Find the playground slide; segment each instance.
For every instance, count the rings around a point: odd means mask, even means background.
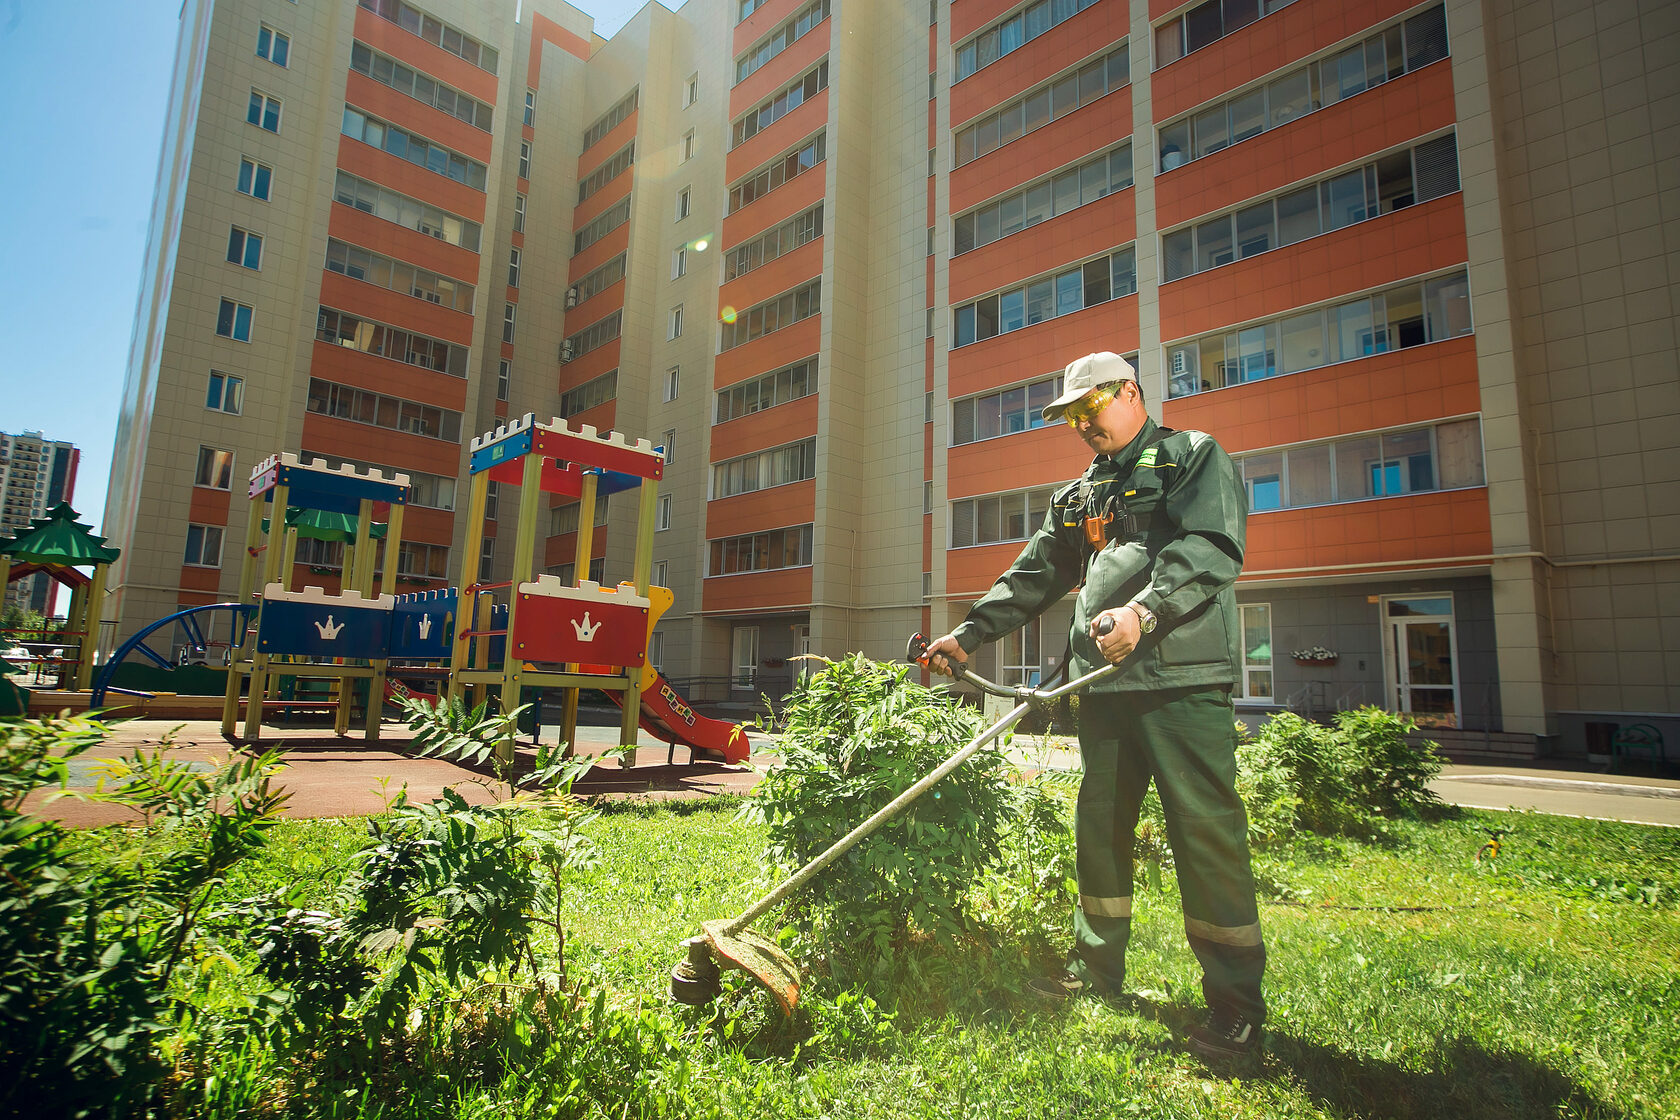
[[[750,751],[746,732],[739,725],[698,715],[660,674],[652,673],[652,682],[641,692],[640,723],[643,729],[664,740],[689,747],[692,752],[704,751],[713,752],[725,762],[733,764],[745,762]],[[621,700],[618,692],[604,691],[605,695],[617,705]]]

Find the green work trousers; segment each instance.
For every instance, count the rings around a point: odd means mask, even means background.
[[[1235,788],[1235,730],[1229,689],[1217,687],[1138,692],[1089,692],[1080,697],[1079,734],[1084,770],[1076,811],[1077,866],[1080,897],[1074,920],[1075,946],[1070,967],[1099,988],[1121,991],[1131,922],[1135,832],[1142,801],[1153,779],[1163,808],[1181,894],[1187,938],[1203,969],[1203,990],[1209,1006],[1228,1006],[1256,1024],[1265,1019],[1261,983],[1265,957],[1246,835],[1247,815]]]

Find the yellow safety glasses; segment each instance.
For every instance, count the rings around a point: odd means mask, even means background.
[[[1070,405],[1064,410],[1064,416],[1070,427],[1078,427],[1079,423],[1091,421],[1112,403],[1116,395],[1115,387],[1096,390]]]

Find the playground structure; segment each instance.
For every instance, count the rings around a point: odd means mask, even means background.
[[[51,627],[30,637],[28,631],[8,632],[7,641],[35,642],[42,649],[34,660],[37,680],[46,672],[54,672],[59,688],[88,689],[98,642],[98,625],[109,565],[118,559],[120,551],[105,544],[105,539],[78,521],[78,513],[63,501],[49,510],[45,517],[33,519],[28,530],[0,545],[0,590],[19,579],[40,572],[71,590],[71,600],[63,627]],[[77,569],[91,566],[91,577]]]
[[[395,595],[404,509],[411,496],[408,477],[278,453],[253,469],[248,493],[251,504],[237,602],[191,608],[158,620],[134,635],[103,668],[92,699],[101,704],[119,661],[133,651],[163,666],[170,663],[144,640],[165,625],[179,624],[192,641],[204,611],[231,611],[234,623],[222,712],[223,735],[253,743],[260,738],[266,710],[306,706],[332,710],[336,734],[347,734],[357,682],[366,681],[364,736],[378,738],[382,700],[405,691],[391,684],[391,673],[430,675],[440,681],[440,695],[476,703],[493,696],[504,712],[516,708],[526,690],[563,689],[561,742],[574,742],[581,690],[600,690],[622,708],[620,743],[634,745],[638,725],[671,745],[688,745],[692,755],[739,763],[747,756],[748,742],[740,726],[697,715],[648,661],[652,630],[674,601],[670,590],[650,585],[653,532],[665,454],[647,442],[560,421],[538,422],[529,414],[472,441],[464,559],[458,587]],[[597,498],[633,489],[641,491],[631,580],[612,587],[533,572],[545,493],[579,500],[575,571],[588,572],[593,550]],[[481,543],[490,481],[518,489],[512,578],[504,582],[481,580]],[[345,553],[339,590],[292,585],[299,538],[343,541]],[[330,681],[331,699],[307,705],[275,695],[286,679]],[[506,743],[501,761],[511,762],[512,743]],[[244,692],[244,728],[237,727]]]

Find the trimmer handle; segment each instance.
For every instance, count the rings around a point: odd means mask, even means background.
[[[908,639],[905,660],[929,668],[929,641],[918,631]],[[1096,631],[1099,636],[1106,635],[1112,631],[1115,625],[1113,617],[1105,614],[1097,623]],[[958,680],[970,676],[965,667],[957,666],[954,672],[950,674]]]

